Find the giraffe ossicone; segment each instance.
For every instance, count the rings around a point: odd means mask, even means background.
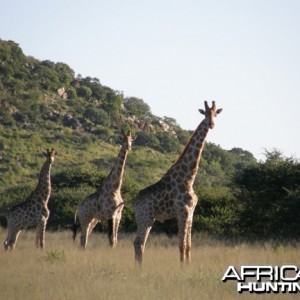
[[[125,165],[127,157],[128,151],[131,150],[132,143],[134,140],[130,132],[124,136],[124,141],[120,151],[107,177],[105,178],[96,192],[86,197],[78,206],[75,215],[75,221],[73,227],[73,240],[75,241],[78,224],[76,219],[78,219],[81,229],[80,243],[82,248],[86,248],[88,242],[88,238],[97,223],[106,220],[112,219],[112,229],[109,235],[109,240],[112,247],[115,247],[117,243],[117,238],[118,230],[121,219],[124,203],[121,194],[121,189],[123,178]]]
[[[10,211],[6,213],[0,213],[3,216],[7,218],[7,229],[8,231],[6,240],[4,242],[4,250],[12,250],[16,247],[17,240],[21,230],[31,227],[36,226],[36,246],[39,248],[43,248],[45,243],[45,232],[47,221],[49,217],[48,201],[51,194],[51,181],[50,177],[51,167],[54,162],[57,153],[54,149],[48,150],[43,154],[47,157],[40,172],[38,183],[35,189],[24,202],[21,203],[12,207]]]
[[[179,157],[162,178],[154,184],[140,191],[133,201],[135,209],[135,217],[137,224],[137,234],[134,242],[135,258],[137,262],[141,263],[147,239],[153,224],[155,220],[161,221],[176,218],[178,223],[178,228],[180,259],[181,262],[191,262],[191,233],[194,209],[199,199],[193,189],[194,181],[197,173],[202,152],[209,129],[214,128],[214,120],[217,115],[223,111],[217,108],[214,100],[211,107],[208,106],[207,101],[204,102],[205,109],[199,109],[199,112],[205,116],[204,120],[202,121],[193,134],[190,140]]]

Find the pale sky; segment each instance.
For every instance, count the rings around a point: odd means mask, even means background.
[[[223,108],[223,112],[217,118],[215,128],[209,133],[208,140],[228,150],[234,147],[239,147],[251,152],[259,159],[263,159],[264,149],[271,150],[275,148],[288,157],[293,156],[300,159],[300,120],[297,114],[300,112],[300,1],[296,0],[148,0],[85,0],[0,0],[0,39],[5,40],[12,40],[19,44],[25,54],[40,59],[66,63],[78,74],[99,78],[102,84],[123,92],[125,96],[134,96],[142,99],[150,105],[153,114],[175,118],[182,128],[191,130],[195,129],[202,119],[197,108],[203,108],[203,100],[215,100],[218,108]]]

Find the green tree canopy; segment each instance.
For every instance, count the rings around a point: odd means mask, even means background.
[[[151,113],[149,105],[146,103],[141,99],[135,97],[131,97],[129,98],[125,98],[124,101],[124,105],[126,109],[126,110],[130,112],[130,114],[138,116],[138,117],[145,116]]]

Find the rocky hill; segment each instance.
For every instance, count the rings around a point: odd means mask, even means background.
[[[70,217],[77,203],[89,192],[93,190],[107,173],[118,152],[122,133],[130,130],[137,138],[134,143],[133,151],[129,155],[125,174],[123,192],[126,198],[130,199],[140,189],[158,180],[174,161],[189,139],[191,133],[181,128],[173,118],[168,117],[160,118],[152,114],[150,106],[138,97],[127,98],[120,92],[101,84],[99,78],[83,77],[75,72],[65,63],[46,60],[41,61],[25,54],[16,42],[0,40],[0,206],[21,201],[35,185],[43,159],[43,151],[47,148],[54,148],[60,153],[53,170],[54,193],[52,202],[56,210],[60,211],[61,215]],[[238,148],[227,151],[216,145],[207,143],[201,162],[200,171],[195,184],[196,189],[202,186],[225,188],[233,174],[256,162],[251,152]]]

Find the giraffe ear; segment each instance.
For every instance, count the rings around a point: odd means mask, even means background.
[[[49,149],[45,149],[47,150],[43,152],[43,155],[46,157],[50,156],[49,155]]]
[[[205,115],[205,111],[203,109],[199,109],[199,112],[204,115]]]
[[[221,109],[217,109],[216,113],[218,114],[222,112],[223,111],[222,107]]]

